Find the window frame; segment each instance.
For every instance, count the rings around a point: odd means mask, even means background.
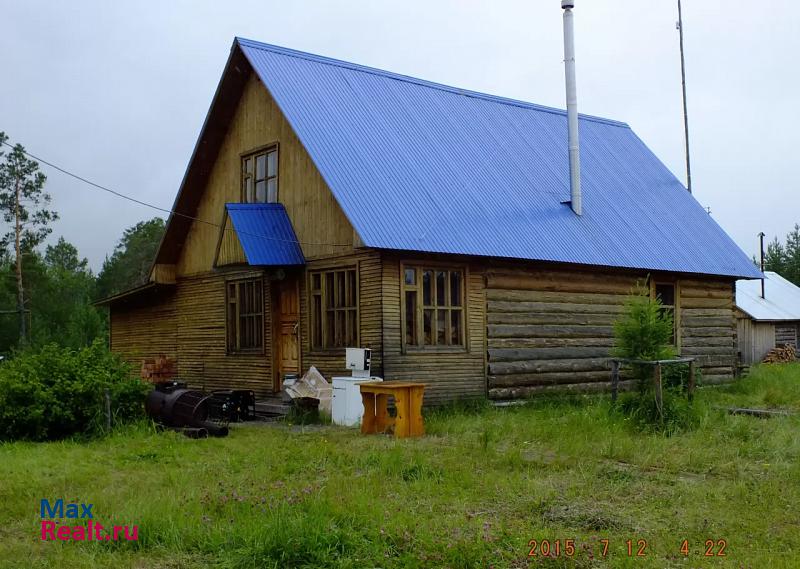
[[[361,342],[360,309],[360,267],[358,263],[338,266],[324,266],[307,270],[307,277],[306,284],[307,288],[308,308],[309,346],[311,354],[328,354],[336,352],[341,352],[348,347],[359,347]],[[355,335],[352,345],[347,343],[347,337],[343,339],[344,344],[340,346],[325,344],[328,337],[328,321],[330,312],[334,312],[334,338],[336,334],[335,325],[335,314],[339,312],[344,314],[345,322],[344,327],[345,337],[347,333],[347,319],[351,313],[354,319]],[[345,305],[337,306],[335,295],[338,287],[336,273],[345,272],[345,290],[344,295]],[[328,307],[327,298],[327,274],[333,274],[334,296],[332,305]],[[354,278],[353,305],[347,305],[349,282],[348,272],[353,272]],[[319,331],[315,330],[318,318],[316,314],[315,301],[316,296],[320,298]],[[318,274],[320,279],[320,288],[314,287],[314,278]],[[317,344],[317,332],[319,332],[319,344]]]
[[[674,290],[674,303],[669,305],[662,305],[666,308],[672,308],[673,318],[673,334],[674,342],[672,346],[680,353],[681,343],[680,308],[680,288],[678,280],[650,278],[650,296],[654,301],[657,297],[657,286],[672,286]]]
[[[266,341],[266,311],[265,288],[263,275],[239,275],[224,280],[225,292],[225,339],[227,355],[243,355],[264,354]],[[244,316],[251,316],[260,317],[260,344],[256,346],[240,348],[242,334],[241,333],[241,287],[247,283],[259,283],[261,294],[255,297],[260,300],[260,312],[248,313]],[[230,293],[232,284],[236,288],[235,315],[232,321],[236,323],[233,330],[235,334],[234,347],[231,341],[231,318],[230,309],[232,303]]]
[[[279,143],[276,141],[247,151],[240,154],[240,203],[266,204],[271,203],[280,203],[280,152]],[[253,195],[255,198],[256,192],[256,158],[260,155],[265,155],[265,176],[263,180],[265,185],[265,202],[256,201],[248,202],[246,194],[246,181],[248,177],[253,176]],[[268,154],[275,151],[275,175],[270,178],[268,167]],[[275,179],[275,201],[269,201],[269,180]],[[249,174],[246,170],[245,165],[247,159],[253,159],[253,173]]]
[[[400,319],[401,353],[464,353],[469,352],[469,318],[468,293],[469,271],[467,266],[447,263],[424,261],[402,261],[399,265],[400,313]],[[461,307],[455,307],[450,304],[451,287],[449,273],[447,278],[446,295],[446,304],[441,306],[448,311],[448,321],[453,310],[460,310],[462,322],[461,344],[440,344],[424,345],[424,312],[426,308],[423,297],[422,279],[424,271],[432,271],[435,277],[437,271],[457,271],[461,273]],[[407,309],[406,292],[417,292],[415,323],[417,344],[411,344],[407,343],[407,334],[406,313]],[[405,281],[405,269],[416,269],[416,285],[407,285]],[[427,309],[436,311],[440,310],[434,287],[433,297],[434,304],[427,305]],[[433,318],[432,338],[437,336],[438,318]]]

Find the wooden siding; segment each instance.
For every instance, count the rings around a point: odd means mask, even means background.
[[[176,266],[173,264],[165,264],[155,263],[151,272],[150,281],[153,282],[163,284],[175,284],[176,280]]]
[[[415,350],[402,353],[401,333],[400,264],[431,266],[432,261],[402,257],[390,256],[385,258],[382,265],[383,333],[383,358],[384,379],[389,380],[416,381],[426,383],[425,404],[435,404],[456,399],[482,397],[486,395],[485,371],[485,295],[482,267],[453,259],[445,265],[465,269],[466,299],[466,349],[438,351]]]
[[[225,223],[219,235],[219,242],[218,249],[215,261],[215,266],[221,266],[242,264],[247,265],[247,259],[239,239],[233,229],[232,221],[229,216],[225,216]]]
[[[177,361],[178,377],[192,386],[209,390],[235,387],[254,390],[260,396],[272,393],[270,303],[270,282],[264,277],[264,354],[228,354],[226,345],[225,280],[236,276],[259,274],[252,272],[212,273],[179,279],[173,293],[158,299],[143,299],[129,307],[116,303],[111,309],[111,349],[123,355],[138,371],[143,359],[163,354]]]
[[[241,201],[241,155],[256,148],[275,143],[279,146],[279,177],[278,198],[285,206],[307,259],[352,252],[353,230],[307,153],[269,94],[254,74],[247,81],[238,107],[230,124],[215,162],[208,165],[211,169],[207,187],[189,189],[203,192],[196,214],[200,219],[222,223],[224,203]],[[178,277],[202,273],[212,268],[220,229],[212,225],[193,222],[182,248],[177,266]],[[330,244],[342,244],[346,247],[335,247]]]
[[[609,380],[609,358],[613,342],[613,324],[623,311],[626,298],[638,280],[643,282],[647,275],[560,270],[508,269],[491,269],[487,274],[487,314],[488,384],[490,397],[501,399],[527,396],[559,385],[585,389],[605,387]],[[708,381],[732,379],[735,366],[734,323],[732,308],[733,289],[730,282],[686,280],[678,280],[668,275],[652,275],[659,282],[676,282],[678,302],[677,313],[681,355],[698,357],[698,364]]]
[[[110,349],[124,358],[132,367],[132,373],[138,377],[143,359],[163,354],[172,359],[177,358],[177,316],[175,304],[176,291],[172,288],[155,293],[146,293],[137,298],[115,303],[110,310],[109,335]]]
[[[359,347],[370,348],[372,352],[372,374],[380,377],[383,373],[382,360],[383,345],[381,331],[382,308],[381,285],[381,256],[375,251],[363,251],[355,254],[325,260],[311,261],[306,266],[307,271],[340,267],[353,267],[357,268],[359,311]],[[329,382],[334,375],[350,376],[351,372],[345,368],[345,349],[323,350],[311,350],[308,285],[308,271],[301,281],[300,301],[301,305],[301,327],[302,365],[304,373],[311,366],[315,366]]]
[[[771,322],[761,322],[753,321],[749,316],[742,314],[737,319],[737,340],[738,350],[742,364],[750,365],[761,362],[768,351],[775,347],[776,343],[775,330],[775,325]]]
[[[225,284],[227,279],[254,273],[213,273],[179,280],[176,301],[178,319],[178,372],[180,377],[191,385],[211,390],[229,388],[251,389],[261,396],[272,392],[272,370],[271,349],[272,343],[270,285],[268,279],[264,279],[263,293],[264,313],[264,353],[227,354],[226,327]]]

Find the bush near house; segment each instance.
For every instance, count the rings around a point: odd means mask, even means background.
[[[619,409],[632,420],[633,424],[644,430],[654,430],[670,434],[695,426],[700,418],[683,392],[688,381],[688,366],[680,365],[662,366],[662,380],[663,390],[661,408],[657,406],[653,381],[654,366],[634,364],[631,369],[638,385],[637,392],[621,394]],[[676,351],[672,345],[673,315],[663,307],[659,298],[653,299],[644,287],[633,290],[626,303],[626,309],[614,326],[615,339],[614,356],[636,360],[661,360],[676,358]]]
[[[78,435],[93,435],[103,431],[106,424],[104,393],[108,389],[111,400],[112,424],[126,423],[144,416],[143,401],[149,387],[138,379],[132,379],[127,364],[107,349],[101,340],[87,347],[75,350],[50,344],[40,349],[19,352],[0,366],[0,440],[56,440]]]

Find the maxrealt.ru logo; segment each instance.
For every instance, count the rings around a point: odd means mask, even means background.
[[[138,526],[123,526],[113,525],[108,531],[102,524],[95,522],[92,510],[94,504],[76,503],[69,503],[65,504],[63,499],[58,499],[52,503],[46,499],[42,499],[40,504],[41,528],[41,540],[82,541],[116,541],[122,538],[131,541],[138,540]],[[70,525],[79,519],[84,524]]]

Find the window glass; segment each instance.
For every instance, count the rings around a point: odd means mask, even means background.
[[[448,342],[446,341],[447,325],[447,310],[438,310],[437,333],[437,345],[444,345]]]
[[[258,203],[264,203],[266,200],[266,196],[265,181],[257,181],[256,184],[255,199],[251,201]]]
[[[263,180],[266,176],[265,177],[266,171],[266,156],[263,154],[256,156],[256,180]]]
[[[656,296],[660,299],[662,304],[666,306],[673,306],[675,303],[675,286],[672,284],[658,284],[658,282],[655,286],[656,292]]]
[[[451,306],[461,306],[461,272],[457,271],[450,271],[450,302]]]
[[[444,306],[448,303],[446,301],[447,281],[447,271],[437,271],[436,275],[437,305],[440,306]]]
[[[355,269],[311,272],[310,281],[310,293],[313,310],[311,321],[311,337],[313,349],[328,349],[358,346],[358,297],[357,274]]]
[[[277,203],[278,195],[277,185],[278,181],[278,152],[275,148],[268,151],[261,151],[242,158],[242,200],[246,203]]]
[[[404,345],[422,348],[429,346],[465,346],[464,272],[460,270],[417,267],[402,267],[401,298],[404,333],[402,337]],[[421,274],[421,279],[417,279],[417,274]],[[421,291],[417,287],[419,282]]]
[[[451,334],[450,343],[454,345],[462,345],[462,339],[461,335],[462,331],[461,318],[462,312],[454,310],[450,312],[451,316]]]
[[[434,310],[427,310],[423,310],[423,343],[426,345],[432,345],[433,341],[433,318]]]
[[[263,349],[263,328],[264,324],[263,307],[263,291],[260,279],[229,282],[226,289],[227,299],[227,315],[226,322],[227,346],[229,352],[254,351]]]
[[[405,340],[408,345],[417,345],[417,327],[416,323],[417,311],[417,291],[406,291],[405,296],[405,324],[406,328],[405,333]]]
[[[433,271],[427,270],[422,272],[423,301],[423,305],[428,306],[432,306],[433,293],[432,289],[434,284],[433,279]]]
[[[661,310],[662,314],[669,315],[673,322],[673,326],[671,338],[671,343],[675,346],[677,335],[677,328],[678,324],[675,318],[676,288],[673,283],[655,283],[655,297],[659,299],[661,303]]]

